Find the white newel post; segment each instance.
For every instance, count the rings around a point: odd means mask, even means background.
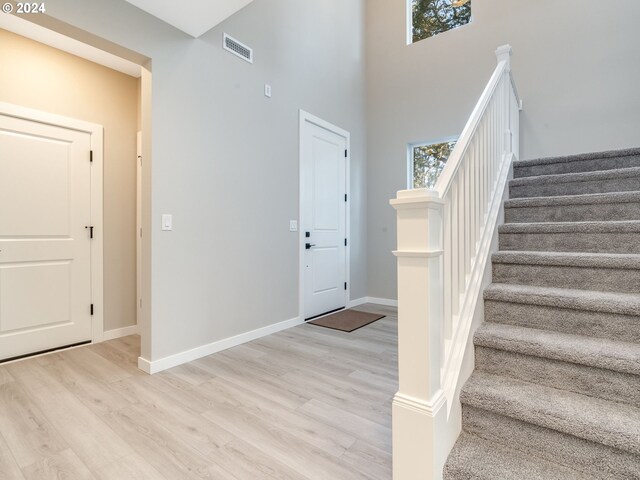
[[[423,189],[399,191],[396,199],[390,201],[397,212],[397,251],[393,252],[397,256],[398,280],[398,304],[399,390],[393,399],[393,480],[441,480],[446,453],[439,446],[438,432],[442,432],[446,422],[446,403],[441,384],[443,333],[443,289],[442,202],[434,192]]]

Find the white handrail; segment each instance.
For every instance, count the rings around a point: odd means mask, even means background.
[[[394,457],[394,479],[417,478],[440,479],[445,459],[459,432],[459,419],[451,418],[465,353],[470,341],[470,330],[481,293],[482,281],[488,259],[511,163],[518,155],[519,112],[521,105],[511,74],[510,62],[511,46],[505,45],[496,50],[498,64],[474,109],[432,192],[422,189],[400,191],[391,203],[398,213],[398,283],[399,321],[399,390],[393,401]]]

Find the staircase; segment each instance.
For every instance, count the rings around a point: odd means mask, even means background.
[[[499,252],[492,256],[493,282],[484,292],[485,321],[474,334],[476,369],[461,391],[463,430],[444,467],[445,480],[478,479],[515,480],[640,479],[640,149],[617,151],[514,162],[514,178],[509,184],[510,199],[505,204],[505,224],[499,227]]]

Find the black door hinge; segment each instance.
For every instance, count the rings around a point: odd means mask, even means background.
[[[345,158],[347,158],[348,154],[347,153],[347,149],[345,149],[344,154]]]
[[[345,238],[344,241],[344,245],[347,246],[347,238]]]
[[[94,314],[94,304],[91,304],[90,307],[90,315],[93,316]]]
[[[348,198],[347,194],[345,194],[344,197],[345,202],[347,202]]]
[[[93,233],[94,229],[94,227],[92,226],[85,226],[85,229],[89,229],[90,235],[90,239],[93,239],[94,237]]]
[[[344,282],[344,289],[347,290],[347,282]]]
[[[90,152],[89,156],[90,162],[93,162],[93,152],[91,149]]]

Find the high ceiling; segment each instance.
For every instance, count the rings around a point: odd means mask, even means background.
[[[200,36],[254,0],[189,0],[185,1],[175,0],[125,0],[128,2],[188,34],[195,38]]]

